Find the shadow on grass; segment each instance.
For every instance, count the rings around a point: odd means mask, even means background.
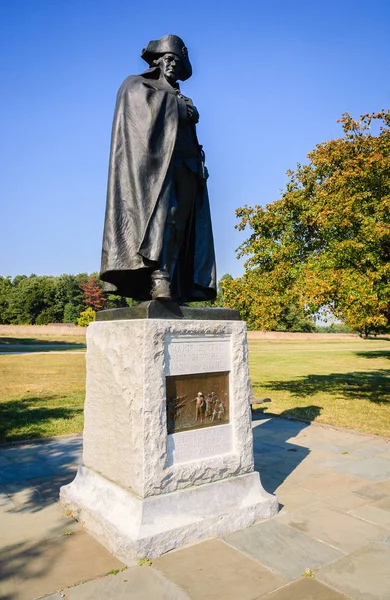
[[[27,338],[5,337],[0,337],[0,347],[3,345],[11,346],[14,345],[54,345],[65,345],[82,346],[86,345],[82,343],[63,340],[47,340],[40,338]]]
[[[376,350],[374,351],[359,351],[355,352],[355,356],[363,358],[372,359],[385,358],[390,359],[390,350]]]
[[[9,354],[23,352],[49,352],[55,350],[79,350],[86,348],[86,344],[81,342],[77,342],[62,340],[61,341],[55,340],[45,340],[38,338],[24,338],[4,337],[0,337],[0,353]]]
[[[42,397],[29,397],[23,399],[6,401],[0,403],[0,443],[22,440],[47,437],[46,433],[42,431],[42,427],[46,422],[60,419],[65,420],[71,419],[83,412],[83,407],[75,408],[62,406],[58,407],[54,407],[38,406],[42,401]],[[62,398],[60,396],[50,396],[45,398],[45,402],[58,401]],[[25,429],[19,433],[10,433],[13,429]]]
[[[299,407],[295,409],[287,410],[274,418],[256,413],[258,424],[254,425],[253,432],[255,469],[259,471],[262,484],[268,493],[273,493],[288,477],[311,452],[308,448],[291,443],[289,439],[296,437],[302,431],[309,426],[309,423],[284,419],[279,417],[297,417],[301,412],[301,418],[307,418],[302,411],[306,410],[305,415],[310,414],[313,420],[320,415],[322,407],[314,405],[303,408]]]
[[[334,395],[347,400],[367,400],[374,403],[381,404],[390,402],[390,374],[387,369],[364,372],[335,373],[324,375],[315,375],[311,374],[301,378],[285,381],[272,381],[262,385],[263,389],[274,391],[282,391],[289,392],[292,397],[309,397],[321,392]],[[296,416],[297,408],[291,410],[291,416]],[[312,417],[304,417],[312,420]]]

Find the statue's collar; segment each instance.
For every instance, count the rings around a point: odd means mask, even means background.
[[[180,93],[180,87],[177,81],[175,85],[171,85],[164,77],[160,75],[160,69],[157,67],[152,67],[142,73],[141,76],[148,79],[153,79],[155,83],[160,89],[164,89],[172,93]]]

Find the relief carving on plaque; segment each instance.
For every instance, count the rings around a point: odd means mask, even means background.
[[[166,376],[167,427],[169,434],[181,431],[229,423],[229,373],[224,371],[219,373],[206,373],[191,375]]]

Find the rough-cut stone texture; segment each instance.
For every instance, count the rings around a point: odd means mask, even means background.
[[[173,548],[209,537],[235,531],[275,514],[278,509],[277,499],[262,488],[258,475],[254,473],[253,448],[249,401],[249,382],[246,331],[245,323],[237,321],[143,320],[95,322],[89,326],[87,336],[87,388],[85,408],[84,445],[83,465],[73,483],[62,488],[61,501],[84,523],[89,531],[102,538],[111,551],[128,563],[140,556],[155,557]],[[229,339],[230,369],[229,384],[231,443],[227,445],[229,452],[200,458],[194,457],[186,462],[169,459],[167,433],[165,376],[168,368],[166,346],[172,336],[198,337],[203,336],[208,343],[210,337]],[[202,435],[201,429],[184,433],[195,436]]]
[[[242,322],[145,320],[92,323],[88,329],[87,340],[87,388],[85,408],[84,447],[84,464],[114,482],[142,497],[168,492],[253,471],[253,445],[249,414],[249,387],[246,334],[246,325]],[[164,349],[164,337],[170,334],[230,335],[231,344],[230,411],[233,428],[234,451],[228,454],[178,465],[167,465],[167,434],[165,400]]]
[[[86,467],[79,467],[78,474],[74,482],[61,490],[62,500],[75,517],[113,553],[126,564],[131,565],[140,557],[154,558],[176,548],[242,529],[260,520],[273,516],[278,511],[278,503],[276,497],[270,495],[261,487],[258,472],[222,480],[202,486],[196,486],[175,492],[142,499],[102,477]]]

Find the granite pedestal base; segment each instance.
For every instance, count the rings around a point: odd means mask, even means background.
[[[94,535],[117,557],[129,566],[142,557],[153,558],[179,547],[242,529],[260,520],[271,517],[277,510],[276,499],[265,492],[261,486],[258,473],[247,474],[148,498],[142,499],[85,467],[80,466],[76,478],[72,484],[62,489],[61,498],[76,519],[82,522],[87,530]]]
[[[87,334],[87,370],[83,462],[74,481],[60,490],[61,502],[116,556],[129,565],[141,557],[155,557],[180,546],[232,532],[274,515],[278,509],[278,500],[262,488],[258,473],[254,472],[252,435],[249,400],[250,392],[247,355],[246,326],[241,321],[160,319],[133,319],[95,322],[89,326]],[[209,409],[198,406],[199,393],[209,400]],[[167,399],[167,388],[177,390]]]

